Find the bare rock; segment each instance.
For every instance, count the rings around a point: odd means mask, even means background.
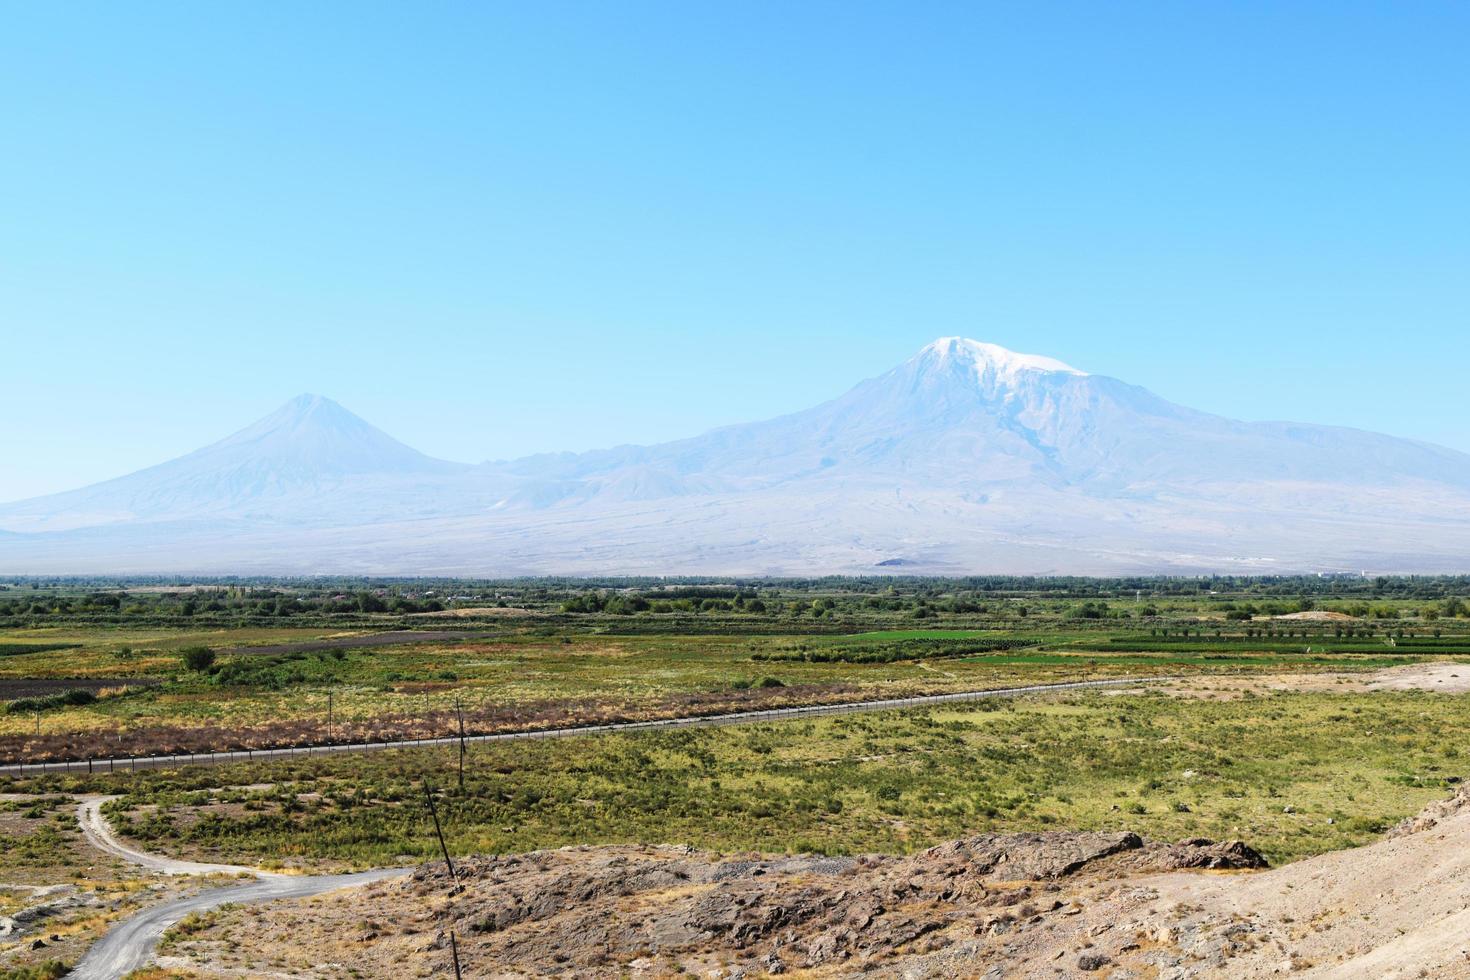
[[[922,853],[926,859],[941,861],[963,861],[969,873],[993,876],[1010,880],[1042,880],[1059,878],[1076,872],[1089,863],[1120,852],[1142,848],[1143,840],[1133,832],[1046,832],[1008,835],[983,835],[943,844]]]
[[[1470,783],[1460,782],[1453,796],[1448,799],[1436,801],[1430,804],[1416,816],[1405,819],[1389,830],[1385,836],[1386,839],[1392,839],[1434,828],[1442,820],[1453,815],[1470,803]]]

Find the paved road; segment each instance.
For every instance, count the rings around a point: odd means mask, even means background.
[[[471,736],[464,741],[474,743],[583,736],[592,734],[687,727],[700,727],[784,720],[814,716],[928,706],[994,697],[1006,697],[1103,687],[1152,685],[1178,679],[1172,675],[1068,682],[824,705],[804,706],[685,717],[643,722],[629,722]],[[29,774],[70,772],[125,773],[145,769],[266,760],[291,756],[367,752],[407,748],[457,746],[458,737],[322,745],[268,750],[166,755],[125,759],[104,758],[64,762],[0,766],[0,777]]]
[[[251,903],[307,897],[403,875],[407,871],[391,869],[353,874],[262,878],[248,883],[209,889],[192,896],[151,907],[119,923],[92,947],[68,976],[69,980],[115,980],[147,965],[160,938],[166,930],[191,913],[205,911],[227,903]]]

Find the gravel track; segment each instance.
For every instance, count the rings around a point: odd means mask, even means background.
[[[101,806],[114,797],[89,795],[80,801],[76,818],[85,837],[94,848],[152,872],[169,875],[218,875],[249,876],[252,881],[208,889],[190,896],[149,907],[118,923],[89,950],[69,975],[74,980],[113,980],[147,965],[163,933],[191,913],[207,911],[227,903],[253,903],[312,896],[406,874],[406,869],[384,869],[352,874],[292,876],[242,866],[189,862],[139,850],[120,841],[101,812]]]

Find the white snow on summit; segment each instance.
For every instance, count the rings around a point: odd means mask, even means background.
[[[1058,360],[1042,355],[1019,353],[997,345],[956,336],[939,338],[921,350],[918,357],[932,356],[942,360],[955,359],[973,364],[978,375],[983,376],[988,369],[1001,379],[1012,380],[1024,370],[1048,373],[1063,373],[1084,377],[1088,374]]]

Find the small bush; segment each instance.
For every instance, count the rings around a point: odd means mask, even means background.
[[[207,671],[214,663],[216,655],[213,649],[203,646],[196,646],[183,649],[180,653],[183,664],[189,670],[199,672]]]
[[[0,970],[0,980],[55,980],[66,975],[70,970],[63,962],[53,960],[39,964]]]

